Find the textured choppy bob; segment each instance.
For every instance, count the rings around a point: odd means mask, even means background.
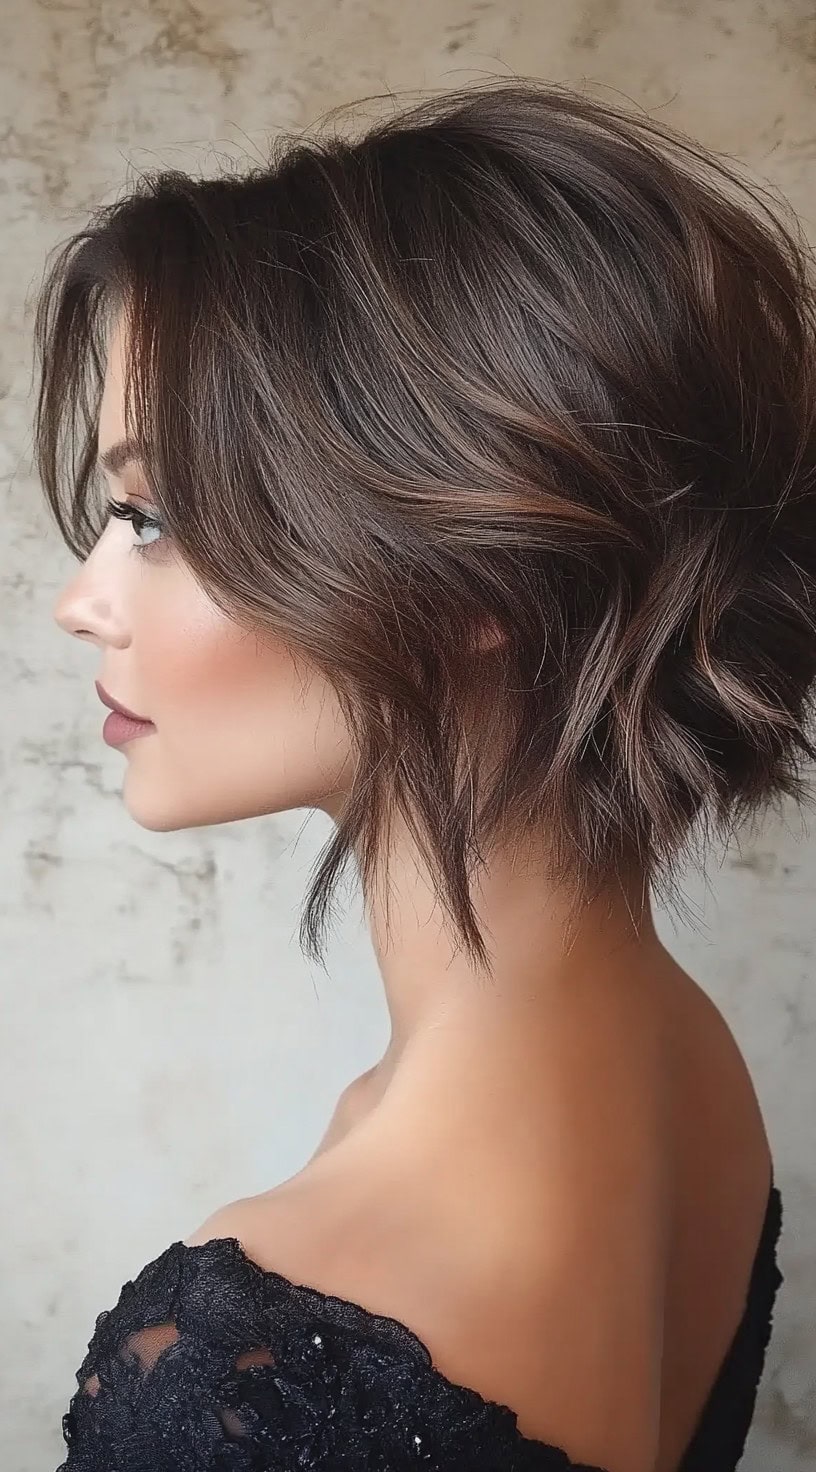
[[[541,827],[551,876],[585,899],[626,871],[662,886],[685,848],[782,794],[804,795],[802,764],[816,755],[807,727],[816,661],[816,316],[811,254],[795,216],[787,226],[734,165],[654,120],[534,78],[511,77],[424,98],[356,137],[279,135],[268,164],[238,176],[202,180],[171,169],[150,174],[58,250],[38,302],[35,337],[42,372],[35,428],[36,467],[64,540],[83,558],[102,529],[92,506],[106,324],[124,306],[131,326],[133,424],[166,533],[203,586],[231,618],[284,639],[332,681],[351,731],[358,763],[351,792],[306,899],[300,942],[320,960],[325,917],[340,870],[356,851],[364,887],[374,873],[389,812],[396,803],[439,877],[439,896],[474,961],[489,964],[469,890],[474,861],[497,834]],[[502,736],[501,760],[486,771],[473,735]]]

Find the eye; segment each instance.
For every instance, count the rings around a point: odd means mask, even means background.
[[[132,503],[108,499],[106,508],[109,515],[121,520],[130,521],[138,537],[144,532],[156,533],[148,542],[139,543],[131,549],[142,555],[147,553],[156,541],[160,540],[162,533],[161,523],[156,519],[141,511]]]

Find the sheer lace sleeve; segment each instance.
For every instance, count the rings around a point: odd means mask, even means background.
[[[69,1454],[57,1472],[314,1472],[397,1472],[418,1466],[444,1472],[603,1472],[596,1468],[578,1468],[561,1450],[521,1436],[514,1411],[449,1381],[433,1367],[427,1347],[402,1323],[257,1267],[235,1238],[217,1238],[196,1246],[175,1242],[124,1286],[114,1308],[99,1315],[62,1428]]]

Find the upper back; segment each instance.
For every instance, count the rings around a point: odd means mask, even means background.
[[[655,1472],[671,1472],[690,1439],[714,1380],[727,1357],[745,1309],[747,1293],[765,1231],[773,1219],[773,1164],[759,1103],[746,1063],[727,1023],[706,993],[678,968],[666,997],[670,1029],[675,1041],[671,1054],[674,1070],[672,1135],[677,1185],[672,1221],[672,1242],[666,1286],[661,1453]]]

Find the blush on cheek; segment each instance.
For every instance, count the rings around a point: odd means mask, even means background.
[[[144,607],[134,613],[134,644],[140,667],[140,685],[154,697],[150,705],[170,723],[177,716],[222,710],[225,702],[249,702],[287,676],[292,662],[284,646],[270,639],[262,641],[256,633],[244,630],[213,604],[183,565],[162,570],[161,584],[148,589]]]
[[[161,671],[157,671],[157,685],[161,686],[161,703],[176,707],[181,716],[207,712],[223,720],[227,716],[232,726],[237,726],[243,716],[259,715],[265,708],[270,714],[279,707],[282,698],[288,705],[294,692],[300,691],[304,680],[295,674],[294,663],[283,647],[260,644],[256,635],[237,633],[231,626],[203,629],[199,626],[189,633],[183,644],[176,640],[162,658]]]
[[[333,694],[315,681],[305,702],[300,681],[292,682],[269,671],[260,690],[257,669],[253,680],[236,681],[229,690],[222,686],[220,701],[213,700],[209,691],[205,702],[180,696],[178,710],[159,725],[151,752],[133,753],[125,796],[131,815],[145,827],[165,830],[215,824],[310,807],[327,807],[327,802],[348,789],[353,770],[346,730]]]
[[[334,691],[325,679],[279,641],[264,639],[230,621],[202,595],[194,581],[173,575],[145,609],[138,627],[139,686],[157,730],[153,750],[134,759],[125,798],[134,817],[148,827],[174,828],[226,821],[318,804],[349,779],[349,740]]]

